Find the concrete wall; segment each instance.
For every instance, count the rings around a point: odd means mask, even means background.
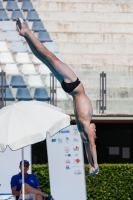
[[[50,33],[51,37],[57,46],[59,51],[62,55],[65,63],[71,67],[84,84],[86,92],[90,98],[92,102],[94,110],[96,114],[96,100],[99,99],[99,74],[103,71],[107,73],[107,113],[114,113],[133,114],[133,0],[57,0],[59,1],[51,0],[52,1],[44,0],[32,0],[34,6],[38,12],[40,17],[43,22],[45,27]],[[72,112],[72,106],[68,102],[64,108]]]

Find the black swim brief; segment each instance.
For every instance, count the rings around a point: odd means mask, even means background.
[[[71,92],[80,84],[80,80],[77,78],[78,79],[74,82],[68,83],[64,82],[64,79],[61,84],[63,89],[66,93],[70,93]]]

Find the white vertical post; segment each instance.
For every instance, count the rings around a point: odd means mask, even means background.
[[[22,200],[26,199],[25,198],[25,194],[24,181],[24,148],[22,148]]]

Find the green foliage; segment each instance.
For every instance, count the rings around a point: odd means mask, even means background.
[[[87,165],[85,165],[86,185],[87,195],[87,199],[90,200],[132,200],[133,198],[133,164],[101,164],[100,166],[99,164],[100,171],[98,175],[92,179],[89,175],[89,169]],[[44,192],[48,193],[50,192],[49,177],[48,165],[44,165],[33,165],[32,168],[32,172],[37,176],[41,186],[41,190]]]
[[[48,194],[49,192],[50,194],[50,188],[49,177],[49,173],[48,164],[43,165],[39,164],[35,165],[36,164],[32,165],[32,173],[36,175],[38,179],[41,186],[41,191],[42,191]]]

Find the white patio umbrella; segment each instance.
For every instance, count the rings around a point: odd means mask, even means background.
[[[67,115],[62,112],[62,110],[56,107],[49,104],[37,101],[22,101],[5,107],[0,110],[0,151],[2,151],[3,152],[6,148],[8,145],[12,150],[16,150],[22,148],[22,192],[23,200],[24,200],[24,160],[23,147],[42,141],[46,138],[47,133],[49,133],[51,137],[52,136],[60,130],[70,125],[70,116]]]

